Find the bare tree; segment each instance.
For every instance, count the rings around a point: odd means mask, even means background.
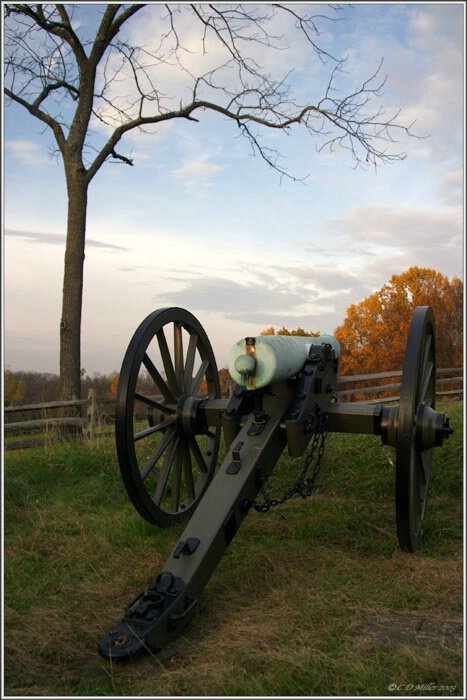
[[[204,111],[215,112],[235,123],[256,154],[280,174],[297,179],[282,167],[280,153],[266,146],[262,137],[267,130],[305,129],[319,142],[318,149],[340,147],[347,148],[356,167],[402,160],[406,154],[391,152],[398,132],[409,134],[411,126],[398,123],[399,113],[388,118],[374,103],[380,96],[384,83],[379,68],[358,87],[339,97],[335,82],[343,77],[344,59],[334,57],[317,44],[322,24],[337,20],[339,7],[328,6],[328,15],[322,15],[323,6],[266,4],[252,5],[204,4],[167,5],[126,5],[4,4],[4,89],[7,105],[17,102],[52,131],[65,171],[68,201],[67,229],[60,328],[60,382],[62,399],[80,394],[80,368],[81,321],[88,186],[103,164],[110,161],[133,165],[132,159],[122,151],[122,139],[128,132],[174,120],[198,121]],[[277,28],[279,22],[288,23],[288,44],[301,40],[320,66],[329,70],[320,99],[299,103],[292,87],[293,75],[274,75],[260,64],[267,53],[283,50],[286,45]],[[151,23],[151,45],[139,44],[129,38],[140,17]],[[201,55],[197,66],[186,38],[188,26],[191,38],[196,30]],[[89,23],[78,21],[84,12],[90,13],[95,25],[89,37]],[[168,86],[180,92],[169,98]],[[178,84],[172,77],[178,72]]]

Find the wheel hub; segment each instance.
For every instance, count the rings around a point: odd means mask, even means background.
[[[434,409],[425,403],[421,403],[417,409],[413,424],[414,432],[415,448],[419,451],[424,451],[432,448],[441,446],[445,438],[446,440],[453,431],[449,424],[449,417],[445,418],[445,414]],[[395,406],[383,407],[381,422],[381,438],[383,443],[397,448],[398,441],[399,419],[399,405]]]
[[[449,418],[445,418],[444,413],[439,412],[422,402],[418,408],[415,424],[415,439],[416,449],[423,451],[434,447],[438,447],[442,445],[444,439],[449,437],[453,430],[449,425]]]
[[[180,396],[177,406],[177,421],[179,429],[184,435],[190,437],[202,434],[208,429],[204,419],[204,413],[200,410],[201,406],[206,400],[191,396]]]

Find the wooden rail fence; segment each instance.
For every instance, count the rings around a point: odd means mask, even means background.
[[[5,407],[3,429],[8,439],[4,441],[5,450],[21,449],[46,445],[57,440],[71,440],[86,437],[90,439],[105,434],[104,427],[113,421],[115,397],[96,397],[94,389],[90,389],[86,399],[66,401],[55,401],[47,403]],[[399,397],[401,370],[374,374],[338,377],[337,382],[336,400],[347,402],[382,403],[398,401]],[[437,369],[437,402],[463,401],[463,368],[458,368]],[[22,420],[9,422],[8,418],[14,414],[33,413],[40,413],[43,417],[26,420],[21,416]],[[64,409],[73,409],[74,416],[64,416]],[[48,411],[59,412],[58,416],[46,417]],[[41,432],[41,437],[31,437],[31,433]],[[399,381],[385,383],[381,380],[399,379]],[[231,392],[228,387],[227,396]],[[374,399],[375,394],[381,395]],[[380,383],[372,385],[375,381]]]

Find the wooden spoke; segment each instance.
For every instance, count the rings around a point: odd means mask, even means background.
[[[168,385],[173,394],[180,397],[181,390],[178,384],[174,369],[173,361],[168,347],[166,338],[163,330],[162,329],[157,332],[157,339],[165,373],[166,375]]]
[[[171,508],[172,512],[176,512],[179,510],[180,502],[181,485],[182,469],[183,451],[180,447],[180,442],[175,453],[172,463],[171,497]]]
[[[193,476],[193,472],[190,449],[187,441],[184,441],[183,448],[184,448],[183,461],[183,469],[187,495],[191,502],[195,497],[195,486]]]
[[[196,395],[196,393],[193,389],[192,384],[194,365],[196,357],[196,353],[198,341],[197,335],[193,334],[190,338],[185,364],[185,372],[184,381],[185,391],[192,396]]]
[[[169,449],[165,455],[160,476],[158,480],[154,496],[154,500],[157,505],[161,504],[164,493],[168,483],[169,478],[177,451],[178,442],[178,438],[172,442]]]
[[[191,387],[191,395],[194,396],[198,393],[201,383],[206,374],[209,364],[206,360],[201,365],[197,373],[195,378],[193,380]]]
[[[136,442],[147,437],[156,433],[168,427],[173,426],[173,420],[165,420],[158,424],[145,429],[138,432],[133,435],[133,440]]]
[[[175,409],[174,409],[167,405],[160,402],[149,396],[145,396],[135,391],[135,399],[143,403],[152,408],[154,408],[164,413],[171,414],[176,413]]]
[[[186,393],[186,389],[184,383],[184,375],[183,352],[183,346],[182,329],[180,325],[174,322],[174,355],[175,375],[180,395]]]
[[[207,472],[207,467],[204,456],[202,453],[200,448],[194,437],[190,442],[190,447],[192,451],[199,468],[201,472]]]
[[[169,445],[176,436],[175,430],[167,432],[157,447],[150,456],[145,462],[140,472],[141,479],[144,481],[152,470],[153,470],[156,464]]]
[[[175,403],[175,399],[174,395],[170,390],[166,383],[153,363],[146,353],[143,358],[143,363],[148,372],[161,393],[166,399],[170,403]]]

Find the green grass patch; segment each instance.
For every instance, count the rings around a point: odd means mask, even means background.
[[[251,511],[202,595],[196,613],[181,637],[156,654],[122,665],[111,664],[97,656],[97,644],[122,616],[125,605],[159,573],[182,532],[183,525],[162,529],[150,526],[134,511],[121,481],[112,438],[10,452],[5,455],[4,486],[4,693],[11,696],[265,696],[274,695],[463,696],[462,629],[463,611],[463,420],[462,405],[448,407],[455,434],[434,452],[427,515],[425,548],[414,556],[401,552],[397,544],[394,497],[394,451],[372,436],[329,434],[315,495],[308,499],[294,498],[262,515]],[[275,497],[293,485],[301,464],[283,455],[267,487]]]

